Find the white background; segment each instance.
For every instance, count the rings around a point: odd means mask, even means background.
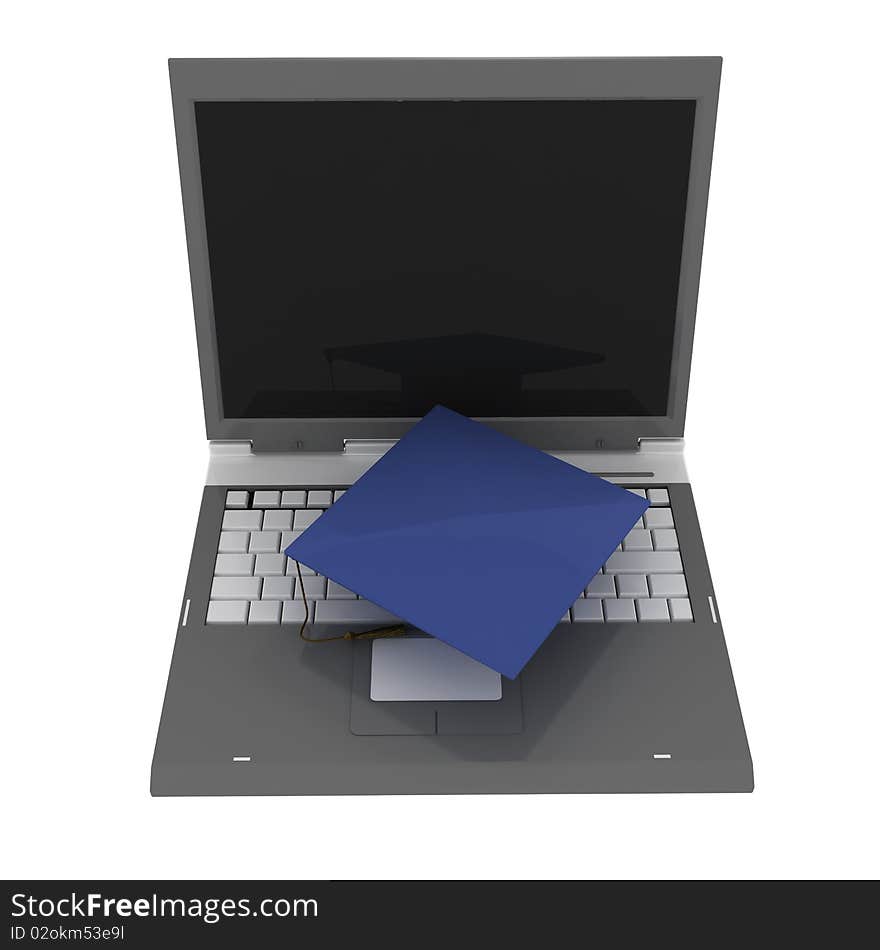
[[[154,3],[18,3],[5,8],[2,44],[2,447],[2,838],[0,872],[8,877],[869,876],[878,874],[878,574],[877,460],[878,76],[871,3],[544,2]],[[722,54],[725,58],[687,429],[689,464],[755,765],[754,795],[305,799],[150,799],[149,769],[207,459],[166,66],[167,56],[525,56]]]

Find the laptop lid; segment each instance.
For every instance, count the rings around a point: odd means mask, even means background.
[[[339,451],[347,439],[396,439],[438,402],[539,447],[556,449],[635,448],[640,438],[683,436],[683,431],[721,62],[717,57],[659,59],[439,60],[171,60],[170,71],[208,438],[251,440],[255,450]]]

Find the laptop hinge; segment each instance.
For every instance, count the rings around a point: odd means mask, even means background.
[[[684,451],[684,438],[638,438],[638,445],[639,451],[643,453],[680,453]]]
[[[558,451],[611,451],[678,452],[682,451],[685,440],[674,438],[648,438],[642,437],[626,444],[604,438],[595,439],[590,445],[566,446]],[[303,451],[305,447],[304,442],[281,439],[264,439],[259,440],[221,441],[210,442],[212,455],[244,455],[266,452],[270,453]],[[395,439],[343,439],[343,452],[348,455],[383,455],[399,440]]]
[[[212,457],[223,456],[223,457],[238,456],[246,456],[252,454],[252,444],[249,440],[235,441],[223,441],[211,440],[209,443],[209,452]]]
[[[373,440],[369,439],[343,439],[343,450],[345,454],[352,455],[382,455],[397,443],[397,439],[377,439]]]

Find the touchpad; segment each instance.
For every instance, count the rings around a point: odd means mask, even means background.
[[[370,699],[380,702],[496,701],[502,698],[502,682],[499,674],[440,640],[429,637],[407,637],[402,638],[376,639],[372,644]]]

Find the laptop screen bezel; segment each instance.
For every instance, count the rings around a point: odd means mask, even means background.
[[[174,115],[207,435],[210,440],[249,440],[256,450],[339,451],[346,440],[399,438],[418,420],[405,418],[227,418],[223,410],[194,102],[206,100],[233,101],[452,99],[685,99],[695,101],[694,130],[666,415],[661,416],[597,417],[485,418],[481,421],[539,448],[559,450],[631,449],[643,438],[677,438],[683,436],[721,67],[721,57],[692,58],[534,59],[176,59],[169,61]]]

